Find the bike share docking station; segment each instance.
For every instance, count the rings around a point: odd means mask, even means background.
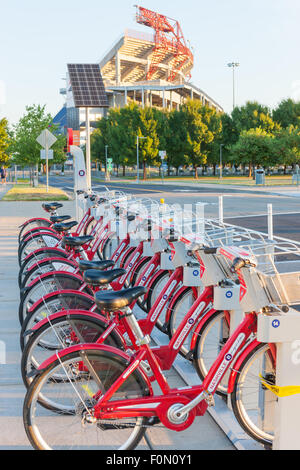
[[[81,205],[78,196],[77,191],[87,191],[87,180],[85,160],[83,151],[78,147],[70,144],[70,152],[73,156],[74,164],[74,187],[76,206],[76,219],[79,220],[83,214],[84,207]]]
[[[258,326],[257,337],[258,341],[265,343],[276,343],[276,385],[266,384],[276,401],[274,413],[273,419],[275,434],[273,446],[273,450],[300,450],[300,438],[299,434],[300,412],[300,313],[292,308],[289,308],[288,312],[264,314],[258,315]]]

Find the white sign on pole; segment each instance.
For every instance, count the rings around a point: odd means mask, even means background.
[[[49,167],[48,163],[49,159],[49,150],[57,140],[57,138],[47,129],[45,129],[39,136],[36,140],[45,150],[46,170],[46,191],[49,192]]]
[[[42,132],[36,140],[45,150],[46,148],[50,149],[57,140],[57,138],[47,129],[43,131]]]
[[[162,161],[163,160],[166,158],[166,151],[159,151],[159,155]]]
[[[41,150],[40,153],[40,157],[42,160],[46,160],[46,150]],[[48,159],[51,160],[54,158],[54,154],[53,150],[49,150],[48,153]]]

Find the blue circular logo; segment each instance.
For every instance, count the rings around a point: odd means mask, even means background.
[[[199,275],[199,271],[198,270],[194,270],[193,273],[194,276],[198,276]]]
[[[188,320],[188,322],[190,325],[194,324],[194,320],[192,318]]]
[[[280,325],[280,321],[276,319],[277,320],[273,320],[272,324],[273,328],[278,328]]]
[[[165,300],[169,297],[166,295],[164,295],[163,298]]]
[[[233,297],[233,292],[231,291],[227,291],[226,293],[226,297],[229,299]]]
[[[142,279],[142,281],[145,281],[146,279],[145,275]]]
[[[225,357],[226,361],[231,361],[232,359],[232,355],[231,354],[227,354]]]
[[[169,258],[170,261],[172,261],[172,255],[170,255]]]

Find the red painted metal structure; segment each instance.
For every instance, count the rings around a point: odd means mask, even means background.
[[[187,47],[185,39],[178,21],[174,20],[156,12],[144,8],[136,5],[137,10],[136,19],[137,23],[153,28],[155,31],[155,44],[148,73],[147,74],[147,80],[151,80],[153,76],[158,69],[160,63],[170,55],[172,62],[172,69],[168,77],[168,81],[173,82],[179,72],[183,69],[185,64],[189,62],[193,65],[194,59],[191,50]],[[185,78],[190,78],[191,74],[187,74]]]

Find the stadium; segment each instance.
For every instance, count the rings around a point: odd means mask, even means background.
[[[108,101],[109,107],[123,107],[133,101],[140,106],[151,106],[166,109],[178,109],[180,105],[190,98],[198,100],[204,105],[212,107],[218,111],[223,112],[223,108],[212,98],[199,87],[193,84],[191,80],[194,63],[193,53],[187,44],[180,26],[179,22],[160,14],[137,6],[136,21],[151,30],[143,32],[127,29],[108,51],[98,63]],[[75,106],[69,74],[67,72],[66,81],[66,87],[61,89],[60,93],[65,96],[65,104],[53,120],[59,125],[61,132],[66,133],[69,127],[79,136],[80,131],[80,145],[85,143],[86,114],[85,109]],[[97,120],[107,115],[107,108],[90,108],[89,115],[91,129],[95,128]]]

